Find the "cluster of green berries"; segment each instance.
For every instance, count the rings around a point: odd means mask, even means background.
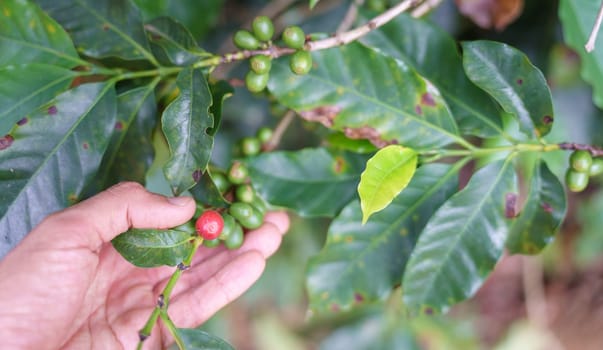
[[[237,249],[243,244],[244,238],[244,230],[247,229],[251,230],[259,228],[263,223],[265,214],[267,210],[266,203],[258,196],[253,188],[249,183],[249,174],[248,170],[242,162],[234,161],[226,174],[218,172],[212,173],[212,178],[216,186],[221,193],[232,193],[234,199],[229,208],[221,214],[217,214],[219,218],[210,211],[206,211],[201,214],[197,220],[196,228],[200,235],[204,238],[203,245],[207,247],[217,247],[223,242],[225,247],[229,249]],[[203,230],[203,227],[211,227],[204,218],[207,214],[212,216],[210,221],[218,223],[214,225],[220,229],[217,233],[213,230],[207,230]],[[211,235],[206,233],[211,231]]]
[[[250,50],[265,49],[271,46],[274,33],[274,26],[271,20],[266,16],[257,16],[252,23],[252,31],[242,29],[237,31],[233,38],[234,43],[239,49]],[[290,66],[292,71],[296,74],[307,74],[310,70],[312,66],[312,58],[309,52],[303,50],[305,42],[305,34],[302,29],[296,26],[290,26],[285,29],[282,35],[282,40],[287,46],[296,50],[290,59]],[[272,57],[264,54],[259,54],[251,57],[249,61],[250,69],[245,78],[245,83],[249,91],[256,93],[263,91],[267,85],[272,64]]]
[[[272,129],[266,127],[262,127],[257,131],[255,136],[248,136],[241,139],[240,144],[240,149],[243,156],[253,156],[259,154],[262,150],[264,146],[269,142],[272,137],[273,133]]]
[[[573,192],[581,192],[587,187],[590,177],[596,176],[603,173],[603,159],[599,158],[593,158],[590,152],[586,150],[576,150],[570,155],[569,162],[570,167],[566,173],[565,180],[569,190]]]

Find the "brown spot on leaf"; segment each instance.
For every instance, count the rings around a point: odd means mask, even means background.
[[[87,150],[88,148],[89,150],[89,144],[86,142],[85,141],[82,145],[83,149]]]
[[[19,126],[25,125],[28,121],[28,119],[29,118],[25,117],[21,119],[16,123]]]
[[[380,133],[375,129],[371,127],[366,126],[355,128],[347,127],[343,129],[344,134],[349,138],[354,139],[366,139],[378,148],[382,148],[388,145],[397,143],[395,140],[391,141],[387,141],[382,139]]]
[[[415,111],[418,115],[422,115],[423,111],[422,113],[422,109],[420,105],[416,105],[415,107]]]
[[[553,122],[554,120],[554,118],[548,115],[547,115],[543,117],[542,120],[544,124],[549,124]]]
[[[517,215],[516,207],[517,205],[517,194],[513,193],[507,193],[505,196],[505,217],[508,218],[515,218]]]
[[[298,112],[303,119],[313,122],[318,122],[329,128],[333,126],[333,121],[341,111],[341,107],[335,106],[323,106],[310,110]]]
[[[201,178],[202,174],[202,171],[199,169],[197,169],[192,173],[192,177],[195,182],[199,182]]]
[[[552,213],[553,212],[553,208],[552,207],[549,203],[544,202],[540,204],[542,205],[541,206],[544,211],[548,213]]]
[[[358,293],[354,293],[354,300],[358,303],[362,303],[364,300],[364,296],[362,294]]]
[[[4,137],[0,138],[0,150],[3,150],[11,146],[14,140],[13,136],[7,134]]]
[[[330,310],[333,312],[339,312],[340,310],[340,306],[337,304],[333,304],[330,306]]]
[[[333,169],[336,174],[338,174],[342,173],[345,168],[346,163],[344,159],[343,158],[338,156],[338,157],[335,158],[335,163],[334,161]]]
[[[421,103],[422,105],[431,106],[431,107],[436,106],[436,103],[432,95],[427,92],[421,96]]]
[[[108,31],[109,29],[110,28],[108,23],[104,23],[102,26],[103,31]]]
[[[523,84],[523,80],[521,79],[517,79],[517,81],[516,81],[518,85],[522,85]]]
[[[56,106],[53,105],[49,107],[48,106],[47,113],[50,115],[55,115],[58,111]]]
[[[73,193],[69,193],[71,194],[68,194],[67,198],[70,204],[74,204],[77,203],[78,199],[77,195]]]
[[[424,310],[424,314],[429,315],[433,315],[434,311],[431,307],[426,307]]]
[[[493,28],[500,31],[517,18],[522,12],[524,0],[455,0],[456,3],[461,13],[469,18],[480,27],[488,29]]]
[[[123,123],[121,121],[117,121],[114,128],[119,131],[123,130]]]

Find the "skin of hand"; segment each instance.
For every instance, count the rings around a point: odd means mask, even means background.
[[[170,228],[186,222],[193,216],[195,209],[194,199],[187,197],[166,197],[148,192],[139,183],[124,182],[74,206],[49,216],[30,232],[23,241],[0,261],[0,339],[4,349],[134,349],[138,341],[138,334],[155,306],[157,298],[175,268],[167,266],[147,269],[135,267],[121,257],[109,242],[114,237],[130,228]],[[264,268],[266,259],[276,251],[289,225],[288,215],[282,212],[267,213],[263,227],[247,233],[242,248],[230,251],[223,248],[200,248],[189,269],[184,272],[173,291],[168,312],[178,328],[193,328],[205,321],[221,308],[242,294],[259,278]],[[144,349],[163,349],[173,342],[168,332],[161,326],[156,325],[144,344]]]

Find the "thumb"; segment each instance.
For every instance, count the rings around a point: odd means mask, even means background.
[[[47,220],[43,221],[34,231],[49,231],[54,232],[58,235],[69,235],[63,239],[54,238],[55,242],[70,242],[69,245],[75,244],[95,250],[121,233],[131,228],[169,228],[182,224],[191,218],[195,211],[195,203],[191,197],[167,197],[149,192],[140,184],[133,182],[122,182],[80,203],[50,216]],[[47,237],[50,232],[44,232]]]

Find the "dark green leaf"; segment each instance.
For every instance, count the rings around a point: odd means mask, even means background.
[[[450,35],[424,20],[418,20],[404,13],[386,25],[377,30],[373,31],[361,39],[363,43],[376,48],[391,56],[401,60],[410,65],[431,82],[439,89],[450,108],[454,117],[457,121],[461,132],[484,137],[504,134],[498,108],[488,95],[478,88],[466,77],[456,43]],[[369,13],[362,11],[360,17],[363,21],[371,18]]]
[[[292,209],[302,216],[335,216],[356,194],[356,188],[360,179],[360,175],[368,158],[367,156],[341,152],[330,152],[323,148],[316,148],[292,152],[288,151],[265,153],[246,161],[253,184],[261,197],[271,204]]]
[[[171,159],[164,167],[165,174],[174,194],[177,195],[189,189],[198,182],[208,163],[213,146],[213,137],[208,133],[208,129],[214,127],[214,121],[209,109],[212,104],[212,97],[207,82],[201,69],[184,68],[179,74],[176,82],[181,94],[165,109],[162,118],[162,128],[170,148],[171,154]]]
[[[53,18],[67,30],[74,40],[77,50],[85,55],[97,58],[110,57],[117,57],[128,60],[145,59],[155,63],[154,58],[150,52],[139,11],[130,0],[120,0],[102,1],[96,0],[36,0],[39,5]]]
[[[445,311],[450,306],[472,295],[482,283],[502,254],[511,219],[507,218],[507,201],[510,195],[517,195],[516,175],[510,158],[486,165],[475,173],[465,188],[453,196],[434,213],[421,234],[407,265],[402,284],[404,303],[411,310],[429,313]]]
[[[0,255],[3,255],[47,215],[79,200],[80,193],[94,176],[100,163],[115,123],[116,105],[116,96],[112,85],[98,83],[84,85],[62,94],[46,108],[33,114],[25,120],[25,124],[17,127],[12,134],[14,141],[10,146],[0,151],[0,231],[2,235],[0,242]]]
[[[420,167],[408,186],[386,209],[374,215],[366,225],[362,224],[362,214],[359,203],[355,201],[345,207],[329,228],[326,244],[322,251],[310,260],[307,275],[307,286],[312,310],[319,313],[327,311],[348,310],[356,305],[386,298],[394,286],[400,283],[406,262],[422,229],[435,210],[453,194],[458,186],[457,175],[459,168],[441,164],[431,164]]]
[[[233,95],[234,91],[233,87],[227,82],[223,80],[221,80],[211,85],[212,100],[215,101],[210,107],[210,112],[213,116],[214,120],[214,124],[212,128],[208,129],[208,134],[213,136],[218,130],[221,124],[222,114],[222,108],[225,100]]]
[[[222,195],[220,191],[216,186],[213,181],[209,173],[210,172],[205,171],[201,177],[198,183],[195,184],[189,191],[197,203],[213,207],[225,208],[228,207],[229,203]]]
[[[343,47],[313,52],[314,67],[308,75],[296,76],[291,71],[286,58],[274,61],[270,75],[269,88],[280,103],[299,112],[305,119],[319,121],[328,126],[359,138],[369,139],[375,144],[397,143],[417,150],[442,146],[458,140],[456,125],[445,102],[435,87],[402,62],[394,59],[357,43],[352,43]]]
[[[113,239],[112,243],[116,250],[127,260],[134,265],[140,267],[155,267],[164,265],[175,266],[184,261],[192,251],[193,247],[191,234],[185,231],[175,230],[135,229],[131,229],[121,234]]]
[[[216,336],[203,331],[198,329],[188,329],[178,328],[177,331],[187,350],[235,350],[232,346],[222,339]]]
[[[525,54],[506,44],[488,41],[463,42],[463,64],[468,77],[477,85],[490,94],[503,108],[507,112],[515,116],[520,124],[520,129],[529,136],[542,137],[550,132],[554,118],[551,94],[544,76],[540,70],[531,63]]]
[[[146,31],[154,53],[162,63],[171,64],[178,66],[187,66],[200,59],[200,55],[208,54],[198,46],[191,33],[183,26],[170,17],[159,17],[144,25]]]
[[[563,36],[565,41],[580,57],[581,76],[586,81],[593,86],[593,100],[598,107],[603,108],[603,44],[601,40],[597,40],[597,45],[593,52],[587,53],[584,46],[593,27],[601,4],[600,0],[561,0],[559,7],[559,15],[563,29]]]
[[[117,118],[109,146],[104,156],[96,178],[94,191],[96,192],[121,181],[135,181],[141,183],[145,182],[146,173],[153,160],[154,151],[151,142],[151,135],[156,122],[157,110],[153,84],[122,92],[117,99]]]
[[[539,160],[535,167],[523,208],[516,219],[511,224],[506,246],[510,253],[529,254],[535,254],[541,251],[553,238],[559,229],[565,215],[567,206],[564,187],[557,177],[551,172],[545,162]]]
[[[0,68],[0,108],[0,137],[6,134],[14,127],[15,123],[25,117],[26,115],[50,100],[58,94],[68,88],[72,80],[77,75],[65,68],[43,64],[34,63],[30,64],[11,66],[7,66]]]
[[[357,189],[359,194],[363,216],[363,223],[365,223],[372,214],[385,208],[405,188],[412,178],[415,172],[417,164],[418,156],[414,150],[398,145],[390,145],[381,149],[372,157],[367,161],[366,168],[361,175],[361,179]]]
[[[77,53],[69,36],[59,25],[36,5],[28,1],[12,0],[3,0],[0,6],[0,66],[15,64],[36,63],[43,63],[68,68],[72,68],[80,63]]]

